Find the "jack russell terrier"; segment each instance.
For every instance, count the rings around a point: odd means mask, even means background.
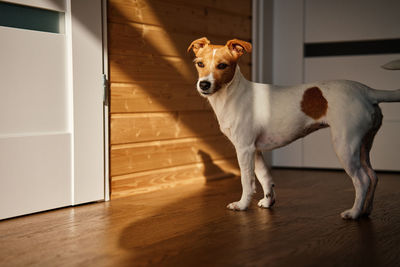
[[[242,195],[240,200],[229,204],[227,208],[234,210],[245,210],[249,207],[255,188],[255,176],[257,177],[264,191],[264,196],[257,205],[264,208],[271,208],[275,201],[274,184],[270,173],[262,157],[261,151],[279,148],[324,127],[330,127],[334,149],[344,169],[352,179],[355,189],[355,200],[352,208],[341,213],[343,219],[356,219],[362,216],[367,216],[371,213],[375,189],[377,184],[377,177],[371,166],[369,154],[374,138],[382,123],[382,114],[378,103],[400,101],[400,90],[392,91],[374,90],[358,82],[342,80],[318,82],[290,87],[286,87],[250,82],[243,77],[237,64],[240,57],[246,52],[251,52],[253,46],[245,41],[234,39],[229,41],[224,45],[212,45],[208,39],[204,37],[192,42],[187,50],[194,52],[196,57],[194,61],[199,75],[196,88],[200,94],[208,99],[217,117],[221,131],[228,137],[235,147],[241,173]]]

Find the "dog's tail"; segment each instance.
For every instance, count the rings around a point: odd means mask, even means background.
[[[400,89],[392,91],[385,90],[381,90],[370,89],[368,92],[369,97],[375,102],[377,103],[384,102],[400,102]],[[390,62],[389,62],[382,66],[382,68],[390,70],[400,70],[400,60],[395,60]]]
[[[382,68],[389,70],[400,70],[400,59],[398,60],[394,60],[387,63],[382,66]]]
[[[381,90],[369,89],[368,92],[369,98],[373,100],[373,101],[377,103],[384,102],[400,102],[400,89],[391,91],[392,90]]]

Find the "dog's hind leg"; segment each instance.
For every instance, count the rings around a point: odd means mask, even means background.
[[[336,153],[340,161],[346,172],[352,179],[355,190],[355,200],[352,208],[341,213],[342,218],[347,219],[357,219],[362,213],[363,208],[370,183],[370,179],[366,171],[361,164],[361,158],[360,158],[362,139],[359,135],[355,135],[355,131],[345,131],[350,129],[341,128],[341,131],[337,131],[338,129],[331,128],[333,144]],[[353,135],[349,134],[353,132]]]
[[[264,208],[269,208],[273,206],[275,202],[275,193],[273,188],[274,186],[273,180],[271,175],[260,151],[257,151],[255,157],[255,174],[263,189],[264,197],[258,202],[258,206]]]
[[[374,196],[375,190],[378,182],[378,178],[370,163],[370,151],[372,147],[373,141],[376,134],[381,126],[382,122],[382,114],[379,106],[375,106],[375,112],[373,115],[373,122],[374,124],[372,129],[364,136],[363,143],[361,149],[361,163],[364,168],[367,172],[370,179],[370,185],[367,194],[363,209],[363,215],[368,216],[372,212]]]
[[[370,148],[365,144],[363,144],[361,150],[361,162],[362,166],[366,171],[368,175],[370,180],[370,184],[367,193],[364,205],[362,212],[362,215],[367,216],[369,216],[372,211],[374,195],[378,180],[378,178],[375,172],[372,168],[370,162],[369,154]]]

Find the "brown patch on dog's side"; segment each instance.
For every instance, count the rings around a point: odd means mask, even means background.
[[[327,114],[328,103],[327,101],[324,97],[321,91],[318,87],[311,87],[304,92],[303,97],[301,103],[301,110],[308,116],[316,120]]]

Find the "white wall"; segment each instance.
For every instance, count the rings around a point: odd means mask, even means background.
[[[400,1],[386,0],[379,1],[367,0],[274,0],[274,9],[273,84],[292,85],[319,80],[342,79],[349,79],[358,81],[378,89],[395,89],[399,87],[399,77],[398,73],[382,70],[380,66],[390,60],[400,58],[400,54],[343,56],[331,56],[311,58],[303,58],[303,48],[305,43],[357,41],[400,38],[400,17],[398,13],[400,9]],[[300,167],[335,168],[340,167],[331,146],[329,129],[324,129],[299,140],[289,146],[273,151],[273,164],[277,166]],[[397,116],[400,112],[400,104],[381,104],[384,114],[384,121],[383,126],[377,137],[371,156],[373,165],[376,169],[389,170],[400,170],[400,165],[396,160],[396,152],[400,150],[400,144],[393,135],[400,132],[400,121]]]

